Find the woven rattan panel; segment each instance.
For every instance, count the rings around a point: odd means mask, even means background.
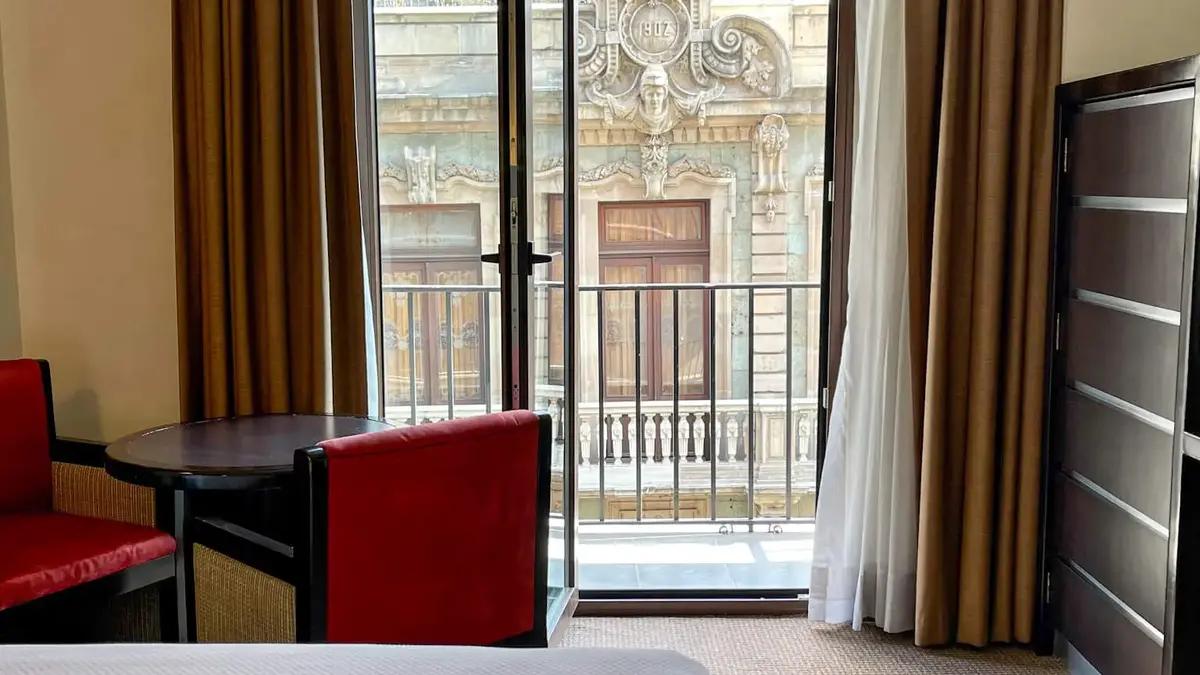
[[[250,642],[285,643],[295,642],[295,590],[292,585],[198,543],[194,548],[196,632],[198,642],[225,643]]]
[[[152,527],[155,525],[154,494],[153,489],[121,482],[107,475],[103,468],[58,462],[53,463],[53,507],[56,512],[113,520]]]

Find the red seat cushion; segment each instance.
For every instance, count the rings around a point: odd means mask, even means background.
[[[175,539],[155,529],[113,521],[56,513],[0,514],[0,610],[79,585],[172,553],[175,549]]]
[[[0,514],[21,511],[48,511],[51,505],[51,467],[48,411],[41,368],[38,362],[30,359],[0,361]]]

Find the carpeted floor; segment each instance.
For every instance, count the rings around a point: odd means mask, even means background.
[[[833,627],[809,622],[805,617],[657,617],[613,618],[572,618],[562,646],[597,647],[640,647],[673,649],[702,663],[716,675],[743,673],[757,674],[904,675],[918,673],[965,675],[1066,673],[1064,662],[1058,659],[1038,657],[1026,649],[994,647],[985,650],[953,649],[921,649],[913,646],[910,635],[893,636],[871,627],[858,634],[846,627]]]

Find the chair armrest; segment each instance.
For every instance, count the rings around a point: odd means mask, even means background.
[[[54,511],[75,515],[113,520],[149,527],[155,527],[155,502],[153,489],[118,481],[107,474],[103,468],[105,445],[81,440],[58,438],[51,444],[52,474],[52,502]]]
[[[256,642],[289,643],[296,641],[294,548],[288,545],[218,517],[196,517],[191,522],[196,627],[197,637],[201,642]]]
[[[277,578],[291,582],[295,579],[295,552],[292,546],[219,517],[200,516],[193,519],[192,540]]]

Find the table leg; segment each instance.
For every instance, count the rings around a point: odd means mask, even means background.
[[[190,533],[191,510],[190,497],[186,491],[159,488],[156,492],[156,512],[159,529],[169,532],[175,537],[177,544],[175,559],[175,578],[166,584],[160,593],[160,615],[161,637],[164,642],[195,642],[193,560]]]

